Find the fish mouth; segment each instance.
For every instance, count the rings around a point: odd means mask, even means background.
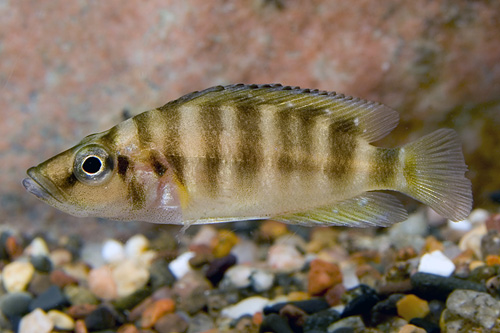
[[[34,166],[27,171],[28,177],[23,179],[22,183],[27,191],[43,201],[49,202],[54,200],[61,203],[63,202],[54,195],[55,194],[61,197],[63,196],[60,192],[52,182],[38,173],[36,171]]]

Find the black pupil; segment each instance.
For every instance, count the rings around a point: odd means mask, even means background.
[[[92,156],[87,158],[84,162],[82,166],[83,171],[84,171],[89,174],[94,174],[98,172],[101,169],[102,163],[100,159],[94,156]]]

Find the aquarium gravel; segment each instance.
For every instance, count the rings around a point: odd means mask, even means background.
[[[449,222],[428,209],[412,213],[408,220],[385,229],[305,228],[289,226],[270,220],[258,222],[242,222],[211,226],[192,227],[185,233],[162,232],[142,235],[138,234],[126,239],[109,239],[99,243],[88,242],[77,235],[55,238],[45,234],[27,235],[6,231],[0,233],[0,248],[2,288],[0,299],[0,327],[3,332],[112,332],[384,332],[435,332],[500,331],[500,215],[476,208],[466,220],[455,223]]]

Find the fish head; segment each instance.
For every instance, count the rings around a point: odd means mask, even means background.
[[[106,144],[102,134],[95,134],[86,138],[76,146],[61,153],[27,170],[28,177],[23,180],[23,184],[27,191],[46,203],[62,211],[78,217],[100,217],[118,220],[139,220],[157,223],[181,223],[180,202],[174,185],[167,174],[162,180],[157,177],[148,165],[140,160],[141,154],[136,151],[128,149],[126,153]],[[125,174],[117,156],[128,161],[134,161],[134,166]]]

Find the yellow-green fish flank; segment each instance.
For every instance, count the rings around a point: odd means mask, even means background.
[[[191,224],[272,218],[281,221],[306,225],[385,226],[406,219],[407,213],[395,197],[379,190],[393,190],[407,194],[428,205],[445,217],[454,221],[464,219],[470,212],[472,204],[471,183],[464,175],[467,170],[457,136],[453,130],[441,129],[414,142],[397,148],[379,148],[370,144],[388,134],[398,123],[398,113],[381,104],[333,93],[278,85],[239,85],[215,87],[186,95],[159,108],[142,113],[117,125],[109,130],[86,137],[78,145],[28,170],[28,177],[22,182],[27,190],[54,207],[77,216],[95,216],[123,220],[138,220],[158,223]]]

